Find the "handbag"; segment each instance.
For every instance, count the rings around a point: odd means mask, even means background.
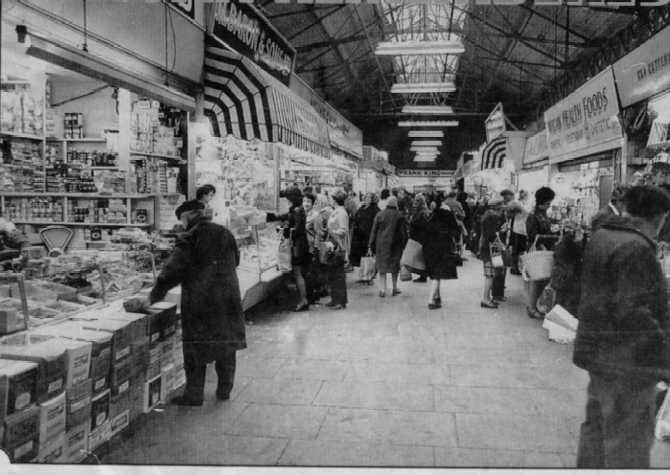
[[[279,241],[277,249],[277,263],[279,271],[287,273],[292,271],[292,244],[291,239],[282,236]]]
[[[404,266],[402,266],[400,270],[399,276],[399,280],[402,281],[411,281],[412,279],[412,273]]]
[[[513,247],[510,244],[510,239],[513,225],[514,221],[514,217],[510,222],[507,231],[503,250],[502,251],[502,257],[505,267],[513,267],[514,265]]]
[[[537,301],[536,308],[540,313],[545,314],[549,313],[554,307],[556,303],[556,292],[549,283],[544,289]]]
[[[359,270],[359,280],[364,281],[369,281],[373,280],[376,273],[376,258],[369,253],[367,255],[361,258]]]
[[[401,256],[400,264],[412,272],[419,274],[425,271],[426,267],[423,252],[423,246],[417,241],[409,238]]]
[[[496,233],[496,238],[494,242],[489,245],[491,260],[492,264],[494,268],[504,268],[505,264],[503,258],[503,252],[505,247],[500,238],[498,233]]]

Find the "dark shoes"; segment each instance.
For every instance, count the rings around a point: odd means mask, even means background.
[[[396,296],[401,294],[401,291],[397,289],[394,289],[392,292],[392,296]]]
[[[442,307],[441,302],[441,298],[437,298],[432,300],[432,302],[428,304],[428,308],[431,310],[438,309]]]
[[[330,302],[326,304],[326,307],[330,308],[334,310],[338,310],[345,309],[347,305],[343,304],[339,304],[332,302]]]
[[[294,312],[299,312],[308,311],[309,309],[309,304],[305,303],[305,304],[297,306],[294,310]]]
[[[419,277],[413,280],[414,283],[426,283],[427,281],[427,277]]]
[[[230,398],[230,391],[226,390],[221,390],[217,388],[216,394],[216,398],[221,401],[229,400]]]
[[[527,308],[527,313],[530,319],[544,320],[544,315],[535,309]]]
[[[385,291],[380,291],[379,293],[379,297],[381,298],[385,298]]]
[[[496,302],[492,301],[487,301],[489,302],[481,302],[480,305],[481,308],[496,309],[498,308],[498,304]]]
[[[185,406],[201,406],[203,405],[203,401],[202,399],[198,400],[191,399],[186,397],[182,395],[183,396],[178,396],[171,399],[170,403],[174,405]]]
[[[493,301],[497,303],[503,302],[505,302],[508,300],[505,297],[501,296],[499,297],[495,297],[494,296]]]

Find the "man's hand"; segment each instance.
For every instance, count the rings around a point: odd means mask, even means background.
[[[134,297],[128,300],[124,301],[123,305],[125,311],[132,313],[138,313],[147,311],[151,304],[149,298]]]

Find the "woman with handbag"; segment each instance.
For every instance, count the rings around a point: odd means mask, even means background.
[[[376,257],[377,269],[379,273],[380,297],[384,298],[386,294],[387,282],[387,274],[390,273],[392,277],[392,297],[401,294],[397,287],[398,278],[400,271],[400,262],[407,239],[405,220],[398,208],[397,198],[393,196],[388,199],[386,209],[376,215],[369,241],[369,249]]]
[[[347,236],[349,229],[349,217],[344,205],[346,198],[346,194],[340,190],[335,193],[332,197],[334,208],[328,219],[327,226],[327,243],[330,250],[327,257],[328,277],[328,284],[330,289],[331,301],[325,305],[334,309],[345,309],[348,302],[347,294],[345,269]]]
[[[409,235],[409,239],[413,240],[422,245],[426,242],[428,221],[431,214],[428,208],[425,197],[421,194],[417,194],[414,201],[414,207],[413,212],[410,218]],[[427,274],[425,270],[418,273],[419,277],[413,281],[421,284],[427,282]]]
[[[355,267],[359,267],[361,263],[361,258],[365,256],[367,252],[370,233],[372,228],[375,216],[380,210],[377,204],[377,196],[373,193],[366,193],[362,207],[355,213],[353,220],[353,228],[351,248],[349,259],[350,264]]]
[[[456,245],[456,240],[460,230],[460,226],[453,212],[440,194],[436,200],[436,208],[427,219],[425,237],[422,243],[426,267],[426,271],[432,282],[428,306],[430,310],[441,308],[441,297],[440,288],[442,280],[457,279],[457,263],[458,259]]]
[[[323,195],[314,195],[310,193],[306,193],[303,199],[303,207],[306,211],[307,215],[306,220],[306,229],[310,259],[309,273],[305,274],[306,280],[306,286],[308,302],[311,304],[318,302],[321,298],[327,295],[327,268],[321,263],[319,255],[320,245],[327,237],[327,225],[328,219],[332,210],[327,198]]]
[[[485,284],[484,285],[483,296],[480,305],[483,308],[493,309],[498,308],[498,303],[494,300],[493,291],[494,279],[496,275],[496,269],[493,263],[493,257],[491,251],[492,245],[500,240],[499,234],[505,223],[505,219],[502,210],[503,203],[502,199],[494,199],[489,202],[489,208],[484,214],[481,219],[481,228],[479,244],[479,254],[480,258],[483,262]]]

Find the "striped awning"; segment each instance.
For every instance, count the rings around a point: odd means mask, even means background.
[[[502,168],[507,155],[507,138],[503,136],[499,136],[486,144],[482,153],[481,164],[481,170],[485,169]]]
[[[204,73],[204,113],[211,121],[215,134],[219,136],[231,135],[246,140],[259,139],[266,142],[279,142],[328,157],[330,148],[327,124],[311,105],[296,96],[283,84],[264,71],[247,58],[224,48],[210,37],[206,46]]]

